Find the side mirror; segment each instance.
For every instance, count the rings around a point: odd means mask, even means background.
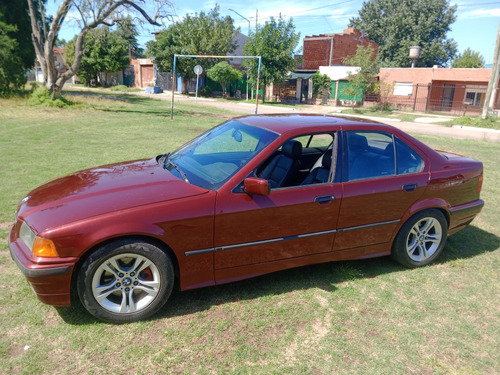
[[[249,177],[244,180],[244,191],[249,194],[252,194],[266,196],[270,194],[270,187],[268,181],[264,179],[252,177]]]

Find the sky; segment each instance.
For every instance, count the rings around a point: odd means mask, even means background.
[[[223,0],[216,1],[208,0],[172,0],[173,7],[170,11],[172,15],[172,20],[179,21],[187,14],[194,14],[202,11],[207,12],[218,3],[221,16],[230,15],[234,20],[235,26],[240,28],[243,34],[248,34],[249,20],[251,28],[255,28],[256,19],[259,24],[263,23],[272,16],[277,17],[280,12],[285,19],[292,17],[295,26],[301,37],[329,33],[341,33],[348,25],[350,18],[356,17],[363,4],[363,0],[311,0],[307,1],[291,0],[255,0],[251,1]],[[456,19],[446,37],[454,39],[457,43],[459,54],[468,48],[480,53],[484,57],[486,65],[492,63],[497,32],[500,24],[500,0],[451,0],[450,5],[457,5]],[[59,37],[68,40],[72,38],[77,31],[74,22],[68,17],[60,32]],[[139,29],[140,35],[139,42],[144,45],[147,41],[152,39],[152,31],[161,31],[162,27],[149,26]],[[60,1],[54,0],[48,0],[48,13],[54,13]],[[147,3],[154,4],[154,0],[146,0]],[[299,42],[299,48],[303,43]],[[169,25],[168,20],[165,25]]]

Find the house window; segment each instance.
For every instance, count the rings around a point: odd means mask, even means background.
[[[484,103],[485,98],[486,86],[473,86],[470,85],[466,86],[466,91],[464,100],[464,104],[467,105],[471,106],[482,107]]]
[[[393,95],[404,96],[411,96],[413,91],[413,83],[411,82],[394,82],[394,88]]]

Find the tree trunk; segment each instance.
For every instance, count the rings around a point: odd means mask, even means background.
[[[189,84],[190,78],[188,77],[182,77],[182,93],[188,95],[189,95]]]

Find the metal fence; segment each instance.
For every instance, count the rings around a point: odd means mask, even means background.
[[[475,114],[480,113],[484,103],[487,86],[479,85],[472,85],[443,83],[441,84],[414,84],[406,88],[395,87],[391,95],[388,96],[387,101],[391,106],[401,109],[422,112],[444,112],[455,115]]]

